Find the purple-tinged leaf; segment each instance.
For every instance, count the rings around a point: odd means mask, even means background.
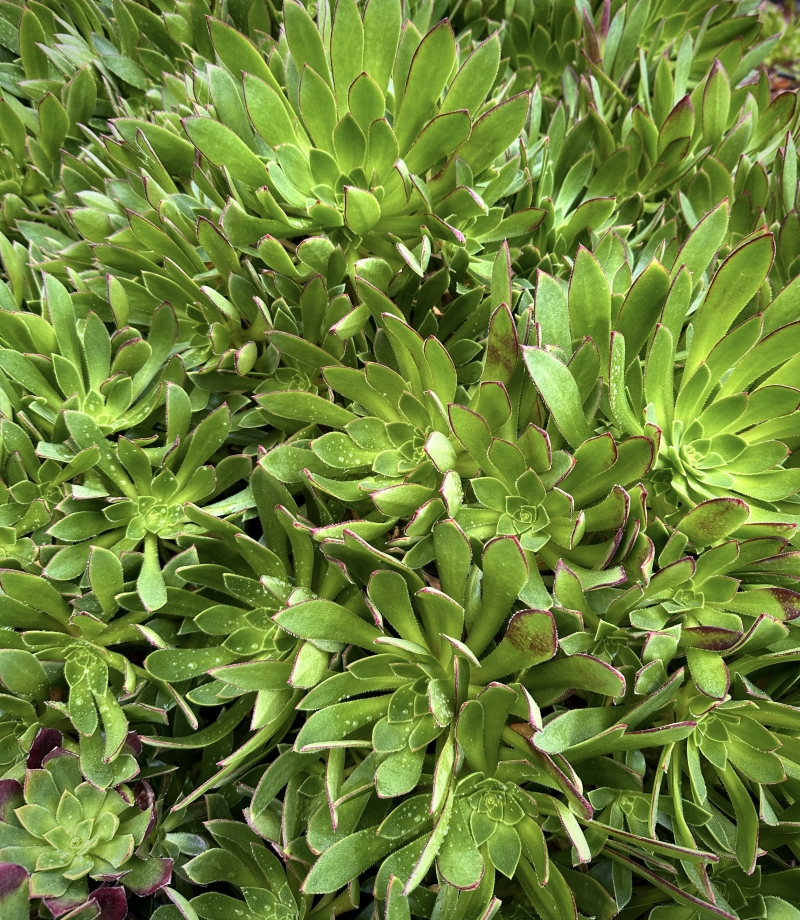
[[[474,682],[485,683],[519,670],[531,668],[552,658],[557,651],[558,637],[554,617],[549,611],[529,609],[514,613],[509,622],[504,639],[500,643],[481,663],[481,670],[473,674],[472,678]]]
[[[62,735],[60,731],[50,728],[41,728],[37,734],[30,749],[27,761],[27,767],[30,769],[40,769],[43,764],[44,758],[54,750],[61,747],[62,741]]]
[[[145,859],[134,857],[126,864],[126,868],[133,863],[133,867],[124,877],[124,886],[140,897],[147,897],[171,882],[173,867],[173,860],[169,858],[160,858],[152,857]]]
[[[128,731],[123,747],[124,752],[130,754],[131,756],[138,757],[142,752],[143,747],[141,741],[137,732],[133,731]]]
[[[134,804],[142,811],[150,811],[150,819],[146,830],[142,839],[146,840],[149,835],[152,831],[157,817],[155,803],[155,796],[151,785],[145,780],[140,780],[134,788]]]
[[[23,789],[20,783],[14,779],[7,779],[5,780],[0,780],[0,821],[8,823],[14,809],[24,804]]]
[[[5,920],[28,920],[30,914],[29,897],[29,873],[21,866],[16,864],[2,862],[0,866],[0,916]]]
[[[55,918],[59,918],[81,907],[85,902],[84,897],[73,894],[70,887],[66,893],[57,897],[43,899],[43,903],[53,916]]]
[[[800,593],[788,588],[778,587],[757,587],[739,592],[725,604],[725,609],[751,616],[768,615],[784,621],[793,620],[800,616]]]
[[[742,635],[741,631],[714,626],[699,626],[695,627],[682,627],[680,643],[685,647],[715,651],[728,651],[737,645]]]
[[[688,512],[678,524],[678,530],[687,535],[696,547],[701,548],[717,542],[732,534],[747,521],[750,513],[749,507],[743,500],[731,497],[724,497],[709,500],[701,503]]]
[[[103,885],[90,894],[89,901],[95,901],[100,907],[100,913],[97,920],[124,920],[127,916],[127,898],[124,888],[120,886],[113,886]]]

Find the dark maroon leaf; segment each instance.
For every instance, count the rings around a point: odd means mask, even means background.
[[[38,732],[30,749],[27,761],[27,767],[30,769],[40,769],[43,764],[44,758],[53,750],[61,747],[62,741],[62,735],[60,731],[50,728],[42,728]]]

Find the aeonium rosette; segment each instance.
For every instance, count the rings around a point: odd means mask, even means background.
[[[124,918],[127,911],[125,889],[141,896],[151,894],[170,882],[172,860],[138,855],[137,851],[154,826],[156,817],[153,794],[146,782],[103,789],[83,780],[78,755],[56,746],[41,758],[37,756],[27,771],[24,786],[14,779],[0,780],[0,861],[20,867],[29,878],[29,898],[39,898],[56,918],[89,902],[110,911],[109,916]],[[90,891],[89,879],[104,883]]]

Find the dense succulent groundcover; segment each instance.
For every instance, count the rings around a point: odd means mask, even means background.
[[[0,918],[54,920],[372,920],[612,920],[800,920],[800,238],[797,95],[773,89],[764,66],[778,45],[753,0],[367,0],[318,0],[2,0],[0,25]]]

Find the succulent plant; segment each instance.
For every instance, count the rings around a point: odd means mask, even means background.
[[[645,380],[635,411],[623,391],[626,373],[625,337],[620,328],[612,334],[609,379],[612,405],[624,429],[639,435],[647,425],[658,431],[658,456],[652,475],[654,505],[663,517],[679,519],[681,512],[703,500],[723,496],[748,498],[765,520],[791,520],[792,498],[800,485],[796,470],[782,467],[790,452],[782,439],[794,437],[794,391],[792,387],[791,352],[782,353],[780,342],[793,333],[780,294],[763,308],[745,309],[766,279],[775,254],[772,235],[760,232],[747,238],[719,265],[684,338],[684,326],[691,296],[691,280],[683,258],[692,259],[693,250],[723,228],[727,213],[722,205],[705,219],[676,258],[677,271],[655,327],[632,329],[635,349],[645,328],[648,344],[646,361],[642,369]],[[676,388],[672,370],[675,353],[683,355],[682,371]],[[742,272],[747,274],[748,286],[731,281]],[[661,359],[665,373],[656,369]]]
[[[102,548],[114,548],[117,554],[134,550],[143,544],[144,554],[136,586],[147,609],[157,609],[167,602],[166,588],[158,559],[159,540],[173,540],[191,521],[190,515],[200,516],[190,508],[222,492],[249,473],[250,463],[247,458],[230,456],[222,459],[216,469],[204,464],[224,443],[230,427],[230,414],[225,406],[219,407],[190,432],[191,410],[189,399],[179,386],[170,389],[166,399],[171,430],[166,432],[166,445],[147,453],[132,440],[120,438],[115,449],[110,446],[99,426],[83,412],[69,409],[65,414],[66,427],[80,450],[95,450],[99,453],[95,476],[87,490],[89,494],[76,506],[76,498],[66,498],[59,508],[65,515],[50,528],[51,536],[69,545],[55,547],[47,569],[56,577],[77,577],[86,566],[94,541]],[[235,513],[238,500],[232,504],[229,511],[224,503],[217,509],[218,513]],[[161,464],[161,471],[154,475],[153,464]],[[244,504],[242,510],[250,505],[250,499],[243,495]]]
[[[519,3],[504,34],[509,53],[529,60],[530,49],[538,42],[537,68],[544,88],[551,88],[554,68],[563,87],[555,100],[536,103],[526,146],[532,183],[523,200],[544,209],[548,215],[522,251],[518,269],[527,274],[540,264],[547,270],[568,271],[569,263],[558,260],[592,235],[612,227],[634,226],[623,234],[649,258],[660,242],[677,247],[705,214],[728,197],[733,208],[729,240],[734,243],[758,228],[764,220],[761,212],[781,200],[780,192],[768,197],[763,178],[796,114],[793,94],[771,98],[766,74],[755,84],[751,78],[778,38],[758,42],[759,21],[746,15],[734,16],[703,30],[703,4],[672,14],[661,5],[613,11],[608,5],[539,4],[533,9]],[[514,88],[530,85],[532,74],[524,68],[516,71]],[[792,211],[796,197],[796,180],[790,181],[786,210]],[[568,50],[580,31],[584,33],[581,53]],[[561,53],[573,58],[565,73],[557,61]],[[739,36],[752,43],[745,54]]]
[[[167,304],[153,314],[150,331],[153,340],[143,339],[136,330],[122,322],[113,339],[97,314],[91,313],[79,322],[74,303],[64,286],[54,277],[46,275],[44,304],[50,321],[28,311],[5,312],[1,336],[5,346],[0,354],[0,367],[3,371],[5,400],[9,403],[8,418],[14,410],[24,419],[28,432],[43,438],[66,439],[62,416],[59,429],[59,414],[63,411],[81,411],[91,417],[106,435],[143,425],[163,400],[164,380],[182,382],[184,374],[180,359],[169,360],[179,332],[174,313]]]
[[[4,862],[19,866],[30,875],[30,898],[39,898],[56,917],[90,901],[88,878],[121,883],[130,890],[141,895],[149,894],[168,883],[171,875],[171,861],[138,857],[135,852],[151,828],[154,817],[151,807],[140,807],[137,792],[129,787],[101,790],[82,779],[78,758],[72,753],[55,747],[44,759],[40,767],[28,770],[24,788],[15,780],[2,780],[3,816],[0,825],[0,848]],[[118,888],[119,894],[100,895],[92,899],[101,904],[105,898],[125,900],[124,889]]]
[[[214,918],[224,911],[241,912],[251,920],[292,920],[303,917],[310,909],[310,898],[299,893],[276,856],[266,848],[256,833],[241,822],[218,820],[206,822],[206,827],[218,846],[206,850],[186,864],[185,872],[194,883],[202,885],[222,881],[235,885],[243,893],[244,901],[221,893],[209,892],[201,894],[190,901],[191,908],[199,918]],[[335,912],[351,906],[351,900],[346,892],[327,908]],[[162,908],[157,919],[164,920],[161,916]]]
[[[469,224],[475,241],[502,239],[504,231],[488,213],[498,194],[485,203],[480,196],[495,176],[490,167],[519,133],[527,116],[527,94],[479,112],[494,83],[500,56],[499,40],[490,37],[476,49],[453,75],[459,52],[447,21],[437,24],[423,37],[411,23],[403,27],[400,3],[375,1],[362,16],[355,3],[338,5],[330,29],[321,22],[315,24],[302,5],[292,2],[284,6],[285,51],[280,60],[285,86],[230,33],[217,28],[217,52],[239,78],[239,67],[254,67],[243,79],[244,98],[224,71],[210,70],[209,81],[219,120],[185,119],[184,129],[199,151],[215,166],[226,166],[247,191],[257,218],[239,217],[251,228],[253,246],[264,233],[283,237],[328,231],[334,243],[341,242],[351,266],[358,251],[377,254],[396,264],[424,238],[454,245],[465,244],[459,225]],[[517,219],[510,231],[525,232],[541,218],[536,211]],[[396,239],[400,251],[382,238],[385,233]],[[387,107],[392,114],[392,126],[384,117]],[[232,227],[237,219],[234,207],[229,217]],[[455,151],[461,166],[457,176]]]

